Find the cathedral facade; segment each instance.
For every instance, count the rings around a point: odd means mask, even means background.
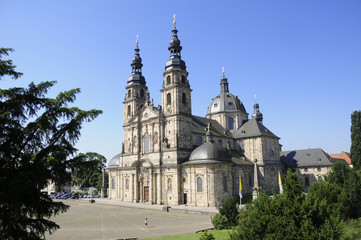
[[[109,164],[109,198],[130,202],[148,202],[152,204],[165,204],[174,205],[185,204],[197,206],[212,206],[230,196],[238,196],[241,182],[243,195],[257,195],[260,187],[268,192],[278,192],[278,173],[283,171],[284,166],[280,159],[281,147],[278,137],[263,125],[263,117],[259,110],[259,105],[255,102],[254,111],[251,118],[238,97],[230,93],[228,80],[224,75],[220,80],[220,93],[212,99],[205,117],[192,115],[192,91],[185,62],[181,57],[182,48],[175,22],[169,46],[170,57],[166,63],[161,86],[162,104],[156,107],[151,101],[145,78],[142,74],[142,63],[137,42],[131,65],[132,72],[127,82],[126,93],[123,103],[124,107],[124,122],[123,126],[124,134],[121,153],[112,158]]]

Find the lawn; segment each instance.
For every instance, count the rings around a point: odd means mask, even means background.
[[[154,238],[143,238],[141,239],[148,240],[198,240],[199,238],[203,233],[202,232],[200,233],[193,233],[180,235],[166,236]],[[229,236],[228,231],[230,230],[209,230],[208,233],[212,233],[216,240],[225,240],[229,239]]]

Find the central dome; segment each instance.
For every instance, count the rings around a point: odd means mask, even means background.
[[[207,142],[199,146],[191,153],[188,164],[190,162],[194,162],[194,163],[199,161],[203,163],[206,161],[212,162],[217,161],[223,161],[227,162],[231,161],[231,157],[228,151],[224,148],[212,142]]]
[[[208,106],[207,115],[221,112],[230,111],[240,111],[246,114],[247,114],[244,106],[240,100],[232,94],[228,92],[222,92],[216,96],[212,101],[210,105]]]

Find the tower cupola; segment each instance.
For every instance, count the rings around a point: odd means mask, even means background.
[[[135,51],[134,56],[132,60],[131,66],[132,68],[132,74],[128,79],[128,85],[135,84],[145,85],[146,83],[144,76],[142,76],[142,69],[143,63],[142,65],[142,60],[139,53],[140,50],[138,46],[138,36],[137,34],[136,47],[134,50]]]
[[[181,54],[182,46],[180,45],[181,41],[179,40],[178,35],[177,36],[178,31],[176,28],[175,14],[173,15],[174,19],[173,23],[174,27],[172,31],[172,39],[170,40],[170,44],[168,48],[168,49],[170,52],[170,57],[166,64],[165,71],[169,70],[174,69],[172,68],[186,70],[186,66],[184,61],[181,58]]]
[[[260,111],[259,108],[259,104],[256,102],[255,101],[254,108],[254,114],[253,112],[252,118],[261,123],[262,123],[263,119],[263,115]],[[256,97],[255,98],[256,100]]]

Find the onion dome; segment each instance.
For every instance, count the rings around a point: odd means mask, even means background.
[[[191,154],[189,160],[184,164],[191,164],[212,163],[227,162],[231,162],[231,157],[228,151],[224,148],[219,145],[214,143],[212,139],[211,128],[211,124],[209,124],[207,128],[206,137],[206,142],[204,143],[200,146],[195,149]]]
[[[119,167],[120,157],[121,154],[118,154],[112,158],[109,162],[108,167],[110,168],[114,168]]]
[[[239,97],[232,95],[234,94],[229,93],[228,80],[224,75],[224,70],[223,72],[223,76],[221,79],[221,93],[219,94],[214,98],[212,100],[211,104],[208,106],[207,115],[221,112],[232,111],[239,111],[244,113],[247,114],[247,113],[243,104],[238,98]]]
[[[172,39],[170,40],[170,44],[168,48],[168,49],[170,52],[170,56],[169,60],[166,62],[165,71],[170,70],[174,68],[179,69],[186,70],[186,66],[184,61],[181,58],[181,54],[182,46],[180,45],[181,41],[179,40],[178,35],[177,36],[178,30],[176,29],[176,25],[175,16],[174,14],[174,19],[173,23],[174,27],[172,31],[173,35],[172,34]]]
[[[137,36],[136,45],[134,56],[132,60],[131,66],[132,68],[132,74],[128,79],[128,85],[138,84],[142,85],[146,85],[146,82],[144,76],[142,76],[142,69],[143,63],[142,65],[142,60],[139,53],[140,50],[138,46],[138,34]]]

